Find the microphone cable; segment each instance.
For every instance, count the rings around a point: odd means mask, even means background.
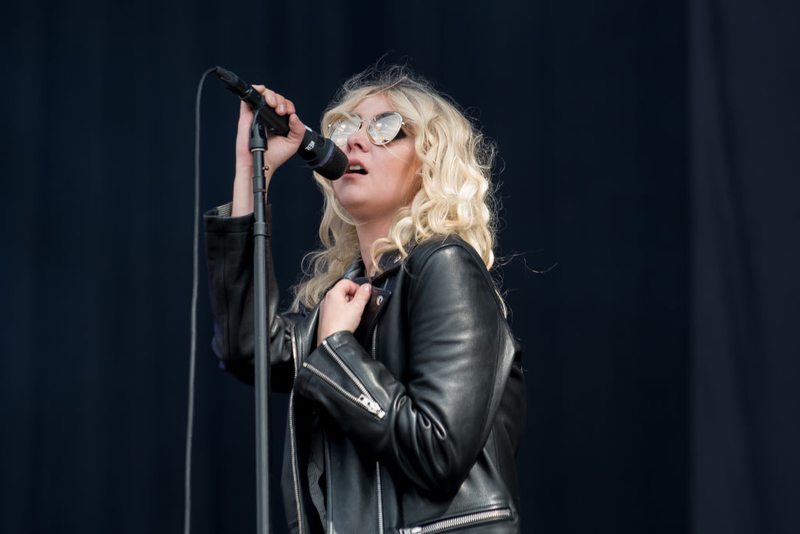
[[[203,86],[208,76],[216,71],[212,68],[204,72],[200,80],[197,88],[195,112],[195,163],[194,177],[195,181],[194,194],[194,221],[193,254],[192,295],[191,305],[189,375],[187,424],[186,439],[184,495],[184,534],[190,534],[191,516],[191,473],[195,386],[196,351],[197,341],[197,310],[199,275],[199,242],[200,208],[200,106]]]

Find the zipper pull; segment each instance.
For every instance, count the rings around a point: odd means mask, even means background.
[[[380,406],[377,402],[367,397],[366,395],[362,394],[358,399],[358,403],[362,405],[367,411],[381,419],[385,418],[385,412]]]

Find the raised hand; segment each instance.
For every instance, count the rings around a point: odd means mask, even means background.
[[[289,125],[290,131],[287,136],[271,135],[268,140],[268,149],[265,154],[265,162],[269,169],[265,173],[265,183],[267,187],[275,170],[279,167],[297,151],[303,138],[305,127],[296,114],[294,104],[283,96],[261,85],[252,86],[263,95],[268,105],[274,108],[277,115],[289,115]],[[252,179],[253,173],[253,159],[249,147],[249,134],[254,114],[247,103],[241,101],[236,143],[236,160],[232,216],[239,216],[253,213]]]

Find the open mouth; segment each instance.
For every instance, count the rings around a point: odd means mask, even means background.
[[[351,173],[360,174],[364,175],[368,173],[367,172],[361,165],[355,164],[354,165],[350,165],[348,168],[348,172]]]

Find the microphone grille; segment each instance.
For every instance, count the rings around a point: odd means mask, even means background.
[[[331,154],[331,155],[325,163],[314,170],[328,180],[335,180],[341,177],[345,172],[349,163],[349,160],[342,150],[335,146]]]

